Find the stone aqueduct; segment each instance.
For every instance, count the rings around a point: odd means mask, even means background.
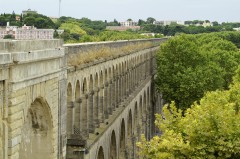
[[[154,119],[154,113],[161,111],[162,99],[154,92],[155,88],[152,81],[154,77],[154,56],[159,44],[167,39],[150,39],[146,40],[141,40],[95,43],[68,45],[63,45],[62,41],[58,40],[20,41],[0,41],[0,154],[0,158],[7,159],[44,159],[51,158],[86,159],[124,159],[139,158],[137,151],[136,143],[143,133],[149,139],[156,131],[153,123]],[[97,50],[106,47],[113,49],[124,47],[130,45],[142,45],[147,42],[152,43],[151,47],[145,48],[129,53],[107,58],[102,58],[85,64],[70,66],[68,58],[81,52],[86,54],[93,49]]]

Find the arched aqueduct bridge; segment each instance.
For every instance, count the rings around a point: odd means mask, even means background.
[[[138,40],[94,43],[63,45],[61,40],[16,41],[0,41],[0,145],[0,158],[40,159],[44,158],[93,159],[122,159],[139,158],[137,151],[136,142],[140,139],[140,135],[144,134],[149,140],[156,132],[154,125],[154,114],[160,111],[162,102],[155,90],[153,82],[155,61],[154,59],[155,53],[161,43],[167,39],[148,39],[146,40]]]

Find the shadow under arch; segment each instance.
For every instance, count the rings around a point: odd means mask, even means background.
[[[102,146],[101,146],[98,151],[97,158],[98,159],[104,159],[104,152]]]
[[[53,137],[52,132],[53,125],[52,124],[52,117],[50,108],[46,100],[45,100],[41,97],[37,97],[31,105],[27,112],[22,129],[22,133],[20,147],[20,153],[19,158],[22,159],[49,159],[53,158],[53,151],[54,153],[52,142]]]
[[[121,122],[120,135],[120,139],[119,137],[120,141],[120,146],[119,159],[125,159],[126,158],[125,154],[126,150],[125,147],[126,149],[126,137],[125,128],[125,124],[124,117]]]
[[[117,159],[117,152],[116,137],[114,129],[111,134],[110,150],[109,159]]]

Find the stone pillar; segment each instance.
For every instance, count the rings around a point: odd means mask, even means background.
[[[67,115],[68,113],[67,119],[68,117],[67,122],[67,134],[73,134],[73,132],[74,122],[73,124],[74,118],[73,120],[74,116],[73,112],[75,111],[73,111],[74,107],[74,103],[72,102],[68,102],[67,105],[67,112],[68,110]]]
[[[84,139],[87,139],[89,134],[89,125],[88,123],[89,119],[88,104],[88,94],[84,94],[82,97],[82,112],[81,119],[82,125],[81,123],[82,127],[82,131],[81,134]]]
[[[74,126],[74,134],[80,134],[81,128],[80,123],[80,118],[81,120],[80,115],[81,111],[80,113],[81,107],[81,99],[79,98],[78,100],[74,102],[74,122],[73,120]]]

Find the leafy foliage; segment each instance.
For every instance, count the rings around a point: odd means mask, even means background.
[[[182,35],[172,38],[165,43],[161,45],[160,50],[157,55],[157,77],[156,81],[158,89],[163,94],[163,98],[168,102],[175,101],[178,108],[184,109],[189,107],[193,102],[199,100],[203,96],[206,91],[213,91],[217,89],[222,89],[227,88],[231,81],[233,75],[240,61],[238,48],[234,44],[229,41],[225,40],[217,35],[211,34],[212,35],[204,34],[201,35]]]
[[[34,26],[33,25],[38,28],[52,29],[56,28],[56,26],[54,22],[48,17],[44,15],[40,14],[26,14],[28,15],[24,15],[23,18],[23,23],[30,26]]]
[[[176,108],[174,101],[168,106],[164,106],[163,111],[163,115],[156,115],[156,124],[163,134],[162,136],[156,136],[148,142],[142,135],[142,141],[138,145],[141,150],[141,154],[147,159],[190,159],[225,159],[227,158],[236,159],[240,158],[240,116],[239,112],[240,92],[239,88],[240,86],[240,72],[239,68],[237,74],[234,78],[234,84],[231,85],[230,90],[224,91],[209,92],[200,100],[200,104],[194,103],[191,108],[187,109],[184,114],[182,110]]]

